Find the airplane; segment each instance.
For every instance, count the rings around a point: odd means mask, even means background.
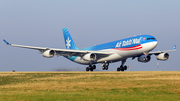
[[[92,71],[96,69],[96,64],[101,63],[102,65],[102,69],[104,70],[108,70],[109,64],[114,62],[118,62],[121,61],[121,65],[117,69],[117,71],[123,71],[127,70],[127,66],[125,65],[124,65],[126,61],[128,58],[132,58],[132,60],[136,58],[139,62],[146,63],[150,61],[151,59],[151,55],[156,55],[156,59],[159,60],[163,61],[168,60],[170,55],[166,52],[175,51],[176,51],[176,45],[175,45],[173,50],[151,52],[158,44],[156,38],[150,35],[140,35],[128,38],[115,41],[102,44],[93,46],[87,48],[79,49],[75,44],[67,28],[63,28],[62,30],[63,32],[66,49],[49,48],[45,47],[23,46],[25,45],[23,45],[11,44],[5,40],[3,38],[3,40],[7,45],[24,48],[39,50],[42,53],[43,57],[50,58],[51,58],[56,55],[58,56],[62,56],[74,62],[85,65],[89,65],[86,69],[86,71]]]

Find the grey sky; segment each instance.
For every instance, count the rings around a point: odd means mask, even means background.
[[[107,0],[93,0],[89,1],[81,0],[0,0],[0,39],[5,39],[11,43],[26,45],[39,46],[45,47],[60,48],[65,48],[64,40],[62,32],[62,28],[67,27],[72,37],[76,44],[78,48],[83,48],[102,43],[108,42],[141,34],[147,34],[155,36],[159,43],[155,50],[163,50],[172,49],[175,43],[179,48],[180,44],[179,38],[180,38],[180,0],[157,0],[153,1],[135,0],[115,0],[111,1]],[[35,50],[24,49],[20,48],[7,46],[2,40],[0,44],[1,47],[0,52],[0,71],[10,71],[14,69],[18,71],[46,71],[55,70],[61,68],[66,68],[71,69],[85,70],[86,65],[82,65],[74,63],[68,60],[63,57],[45,58]],[[135,71],[146,71],[157,70],[156,61],[156,57],[152,55],[152,60],[148,63],[141,63],[136,60],[127,59],[126,65],[130,66],[130,70]],[[160,62],[160,70],[165,71],[175,71],[180,70],[178,61],[180,56],[178,51],[176,52],[170,52],[170,59],[164,62]],[[120,62],[110,64],[109,70],[111,71],[119,66]],[[96,66],[98,70],[102,70],[100,63]]]

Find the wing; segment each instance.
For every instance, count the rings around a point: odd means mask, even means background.
[[[162,53],[165,53],[174,51],[178,50],[176,49],[176,45],[174,45],[174,49],[173,50],[169,50],[161,51],[149,52],[148,55],[154,55],[152,54],[157,55],[158,55]]]
[[[79,50],[65,49],[50,48],[44,47],[40,47],[28,46],[13,44],[11,44],[5,40],[3,40],[6,44],[11,46],[25,48],[38,50],[42,53],[48,50],[52,50],[55,51],[57,56],[71,56],[69,57],[74,56],[80,56],[81,57],[85,55],[85,54],[92,53],[96,54],[99,58],[106,57],[112,54],[115,54],[113,52],[105,51],[95,51],[83,50]]]

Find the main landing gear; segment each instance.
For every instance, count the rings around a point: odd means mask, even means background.
[[[124,67],[124,65],[126,61],[126,59],[124,60],[122,60],[121,66],[117,68],[117,71],[123,71],[127,70],[127,66],[125,65]],[[94,71],[92,70],[96,69],[96,65],[91,65],[90,63],[89,67],[86,68],[86,71]],[[102,63],[102,69],[104,70],[108,70],[109,64],[108,62],[104,62],[106,63]]]
[[[90,66],[86,68],[86,71],[94,71],[92,70],[96,69],[96,65],[88,65]],[[104,70],[108,70],[109,63],[102,63],[102,69]]]
[[[102,63],[102,69],[104,70],[108,70],[109,63]]]
[[[127,70],[127,66],[125,66],[127,65],[123,66],[126,61],[127,60],[123,60],[120,67],[117,68],[117,71],[122,71]]]
[[[88,65],[90,66],[86,68],[86,71],[94,71],[92,70],[96,69],[96,65]]]

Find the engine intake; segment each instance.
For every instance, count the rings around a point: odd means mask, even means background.
[[[43,57],[51,58],[55,55],[55,51],[53,50],[47,50],[43,53]]]
[[[145,63],[150,61],[151,59],[151,57],[149,56],[146,57],[145,55],[140,55],[142,56],[138,57],[138,61],[141,62]]]
[[[90,61],[94,60],[94,62],[97,58],[96,54],[93,53],[89,53],[85,55],[82,57],[84,60]]]
[[[159,54],[156,58],[158,59],[156,60],[160,60],[164,61],[168,59],[170,58],[168,57],[170,57],[168,53],[163,53]]]

